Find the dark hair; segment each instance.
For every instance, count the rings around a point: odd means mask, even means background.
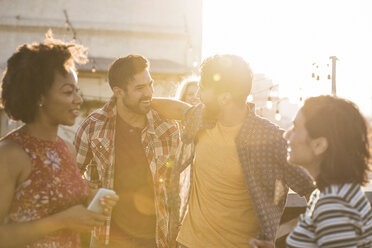
[[[2,102],[4,109],[8,116],[14,120],[20,120],[25,123],[29,123],[33,121],[38,107],[37,103],[42,95],[48,91],[54,81],[55,73],[57,72],[63,75],[67,75],[70,67],[75,70],[74,60],[79,63],[84,63],[86,60],[85,47],[71,43],[66,43],[52,38],[51,32],[48,32],[46,40],[42,43],[24,44],[18,47],[17,52],[12,55],[8,60],[6,69],[2,81]]]
[[[252,86],[253,74],[250,68],[248,63],[242,58],[238,56],[234,55],[216,55],[206,59],[201,65],[200,69],[201,73],[201,78],[200,85],[203,87],[210,87],[216,90],[214,92],[230,92],[235,102],[239,104],[244,104],[248,95],[250,94]]]
[[[141,72],[149,67],[149,62],[146,58],[142,57],[144,56],[131,54],[125,57],[121,57],[117,59],[110,65],[108,73],[108,79],[111,89],[116,86],[125,90],[128,83],[128,81],[132,79],[134,75]]]
[[[320,172],[316,180],[318,188],[321,189],[332,184],[356,183],[362,185],[368,182],[368,164],[370,156],[366,121],[365,120],[355,104],[345,99],[326,95],[324,96],[312,97],[306,100],[301,110],[305,120],[305,126],[310,137],[314,138],[325,137],[328,142],[328,147],[323,155],[320,167]]]

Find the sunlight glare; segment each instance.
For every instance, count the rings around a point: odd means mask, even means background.
[[[372,18],[368,10],[372,10],[372,1],[364,0],[317,0],[309,1],[287,0],[204,0],[203,7],[203,58],[219,53],[228,53],[240,55],[248,61],[255,73],[263,73],[273,80],[273,84],[279,84],[280,97],[299,98],[298,91],[302,88],[304,98],[315,95],[331,93],[331,81],[327,78],[331,71],[329,56],[336,56],[340,59],[337,63],[337,94],[356,102],[366,114],[370,114],[371,108],[372,76],[369,72],[372,65],[370,58],[372,54]],[[313,69],[313,62],[318,64],[319,82],[312,77]]]

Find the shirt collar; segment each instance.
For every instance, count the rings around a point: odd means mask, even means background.
[[[255,115],[255,104],[253,103],[247,102],[246,104],[248,112],[248,115]]]
[[[103,110],[103,111],[107,118],[113,118],[116,114],[116,99],[113,95],[108,102],[104,105]]]

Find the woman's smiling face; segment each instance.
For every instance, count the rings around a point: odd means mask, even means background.
[[[79,114],[80,106],[83,101],[79,93],[79,88],[77,82],[77,76],[75,72],[71,69],[65,76],[58,72],[55,72],[54,80],[50,88],[46,94],[41,97],[40,104],[41,102],[40,113],[45,116],[49,122],[54,125],[68,125],[70,126],[74,124],[76,118]]]

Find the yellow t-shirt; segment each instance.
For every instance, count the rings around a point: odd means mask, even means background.
[[[215,128],[206,130],[199,134],[196,149],[196,154],[193,172],[193,182],[189,204],[189,210],[181,227],[177,240],[180,243],[190,248],[223,247],[250,247],[248,243],[250,239],[258,234],[260,230],[258,222],[255,213],[253,209],[244,179],[235,144],[235,139],[242,125],[230,127],[223,126],[218,122]]]

